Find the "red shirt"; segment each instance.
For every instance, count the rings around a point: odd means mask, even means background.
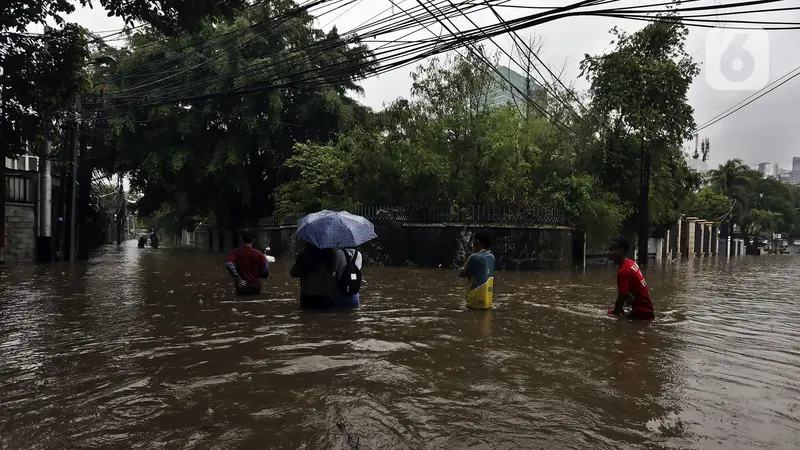
[[[228,256],[226,263],[234,263],[237,274],[250,285],[261,286],[261,277],[259,271],[268,269],[266,256],[261,252],[251,247],[241,246],[231,251]]]
[[[617,280],[619,293],[624,295],[629,294],[633,295],[632,311],[632,315],[637,318],[646,319],[650,320],[654,319],[654,308],[649,294],[649,290],[639,267],[632,259],[626,259],[619,268]]]

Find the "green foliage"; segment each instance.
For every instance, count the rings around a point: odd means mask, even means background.
[[[756,236],[765,235],[769,236],[779,228],[783,221],[783,217],[780,213],[758,209],[750,209],[742,216],[742,221],[745,225],[745,234],[748,236]]]
[[[723,195],[716,193],[710,188],[702,188],[699,192],[690,194],[685,206],[684,211],[686,215],[708,220],[716,221],[720,220],[730,212],[732,204],[731,199]]]
[[[609,192],[604,192],[595,177],[585,173],[552,180],[544,191],[543,196],[551,199],[554,205],[564,208],[575,221],[575,224],[586,230],[588,240],[590,245],[595,245],[607,242],[608,238],[618,232],[620,225],[630,214],[630,205],[621,201],[616,194]]]
[[[636,33],[628,34],[616,28],[611,30],[616,42],[615,51],[599,56],[587,55],[581,65],[582,74],[591,82],[590,92],[593,100],[593,106],[601,115],[619,120],[625,129],[639,134],[646,144],[661,142],[665,148],[678,148],[691,134],[695,127],[692,108],[688,103],[688,88],[700,69],[685,50],[685,40],[689,30],[678,20],[669,15],[660,17],[661,21],[649,24]]]
[[[273,195],[278,187],[300,175],[301,160],[286,164],[297,142],[324,143],[351,129],[369,116],[368,110],[345,95],[345,91],[359,91],[356,81],[370,71],[371,54],[363,45],[351,45],[334,30],[326,33],[313,27],[313,18],[306,13],[296,15],[277,32],[267,19],[294,9],[298,5],[289,1],[274,1],[250,7],[229,23],[205,23],[198,33],[166,40],[156,33],[146,31],[135,34],[120,59],[115,84],[107,86],[109,102],[116,113],[109,120],[108,144],[97,160],[106,171],[121,171],[130,174],[132,187],[143,194],[138,206],[143,214],[152,215],[165,204],[174,205],[170,212],[177,217],[212,216],[222,223],[230,224],[248,218],[272,214],[274,210]],[[255,90],[247,95],[223,95],[228,91],[249,86],[291,84],[283,74],[305,70],[331,82],[326,87],[317,89],[281,88]],[[324,73],[319,68],[345,61],[365,64],[335,74]],[[319,52],[310,44],[324,42],[327,52]],[[297,200],[287,199],[282,204],[284,209]]]
[[[216,219],[219,225],[234,225],[237,220],[321,209],[350,209],[360,206],[403,205],[427,207],[497,206],[518,212],[530,212],[541,206],[556,206],[567,212],[571,225],[586,230],[593,242],[603,241],[630,223],[635,208],[642,145],[646,145],[652,167],[651,222],[655,225],[675,220],[700,181],[687,167],[678,147],[693,124],[685,93],[697,69],[683,51],[684,28],[676,24],[656,24],[630,36],[619,34],[620,44],[614,54],[587,58],[584,68],[592,81],[592,106],[578,110],[567,89],[543,88],[525,80],[538,105],[497,104],[498,79],[484,59],[498,61],[494,55],[434,59],[413,71],[411,98],[398,100],[376,114],[344,95],[348,91],[359,91],[358,81],[370,73],[373,55],[362,45],[314,28],[311,16],[301,14],[277,29],[262,25],[266,19],[294,8],[294,1],[277,0],[249,8],[227,23],[203,22],[196,32],[165,40],[161,33],[145,30],[132,36],[128,46],[117,53],[118,67],[103,76],[115,80],[106,87],[113,116],[109,117],[107,139],[94,155],[102,170],[128,173],[133,187],[142,194],[137,206],[141,214],[160,218],[199,216]],[[283,75],[302,71],[321,80],[317,88],[248,89],[247,95],[228,95],[231,90],[257,86],[291,86],[298,81]],[[333,73],[320,68],[345,61],[351,69]],[[310,51],[309,44],[325,42],[326,52]],[[209,49],[207,41],[222,42]]]
[[[689,186],[696,183],[688,170],[680,148],[695,127],[692,108],[688,102],[688,88],[700,70],[685,50],[684,43],[688,31],[678,20],[668,15],[660,17],[661,21],[649,24],[636,33],[628,34],[615,28],[611,31],[615,38],[616,47],[611,53],[595,56],[587,55],[581,64],[582,75],[589,81],[592,113],[589,117],[596,126],[595,130],[601,141],[589,146],[588,161],[589,172],[597,174],[606,191],[616,193],[621,200],[632,205],[639,205],[641,170],[649,174],[649,187],[644,193],[649,201],[647,210],[637,212],[646,215],[650,225],[664,225],[679,218],[681,205],[690,191]],[[630,215],[625,227],[630,231],[634,226]]]
[[[75,99],[89,88],[87,65],[89,61],[89,37],[86,30],[75,24],[66,22],[64,16],[75,11],[76,6],[90,7],[94,4],[110,10],[109,15],[122,17],[129,24],[135,21],[147,23],[159,33],[172,34],[196,28],[202,18],[230,16],[235,9],[244,6],[244,0],[192,0],[192,8],[186,8],[183,0],[102,0],[95,2],[80,0],[76,2],[64,0],[5,0],[0,16],[0,65],[3,69],[0,78],[0,140],[4,144],[1,153],[5,156],[14,156],[25,152],[28,144],[34,144],[41,139],[54,139],[65,116],[73,107]],[[44,30],[43,34],[28,33],[30,26],[41,26]]]
[[[541,114],[534,115],[510,105],[493,104],[495,82],[490,69],[478,57],[435,60],[413,72],[413,97],[409,100],[399,100],[380,113],[373,129],[360,129],[346,134],[330,145],[297,145],[288,165],[297,170],[298,179],[278,188],[276,196],[280,212],[326,208],[343,209],[355,205],[409,205],[425,207],[448,206],[500,206],[522,212],[543,205],[559,207],[566,211],[573,224],[588,230],[590,237],[604,240],[616,231],[630,212],[630,206],[613,193],[605,192],[596,176],[576,170],[581,146],[566,134],[570,131],[553,124]]]
[[[316,211],[324,209],[347,209],[351,207],[357,207],[350,196],[344,181],[351,155],[345,152],[342,145],[331,146],[297,143],[295,147],[293,156],[286,162],[286,167],[300,171],[298,179],[285,183],[278,187],[276,194],[278,201],[276,211],[279,216],[298,211]]]
[[[756,179],[762,177],[759,173],[750,169],[739,159],[732,159],[715,169],[709,170],[709,180],[712,187],[715,191],[733,199],[736,199],[740,204],[745,205],[747,201],[747,194]]]
[[[44,138],[51,139],[58,134],[59,121],[72,107],[77,94],[88,86],[83,71],[88,55],[86,31],[75,25],[67,24],[58,29],[45,26],[44,35],[31,35],[24,32],[23,22],[17,20],[9,24],[4,12],[0,21],[4,24],[0,31],[0,46],[5,50],[0,53],[0,66],[4,68],[0,79],[0,139],[3,143],[2,155],[11,157],[24,153],[29,143],[34,144]]]
[[[716,169],[709,171],[710,190],[715,194],[708,194],[709,197],[725,195],[733,203],[729,220],[736,225],[747,243],[752,238],[764,237],[771,238],[771,233],[780,233],[792,236],[800,236],[800,217],[797,212],[800,207],[800,187],[791,185],[773,178],[764,178],[760,172],[748,168],[738,159],[732,159],[721,165]],[[748,251],[754,251],[754,247],[749,245]]]

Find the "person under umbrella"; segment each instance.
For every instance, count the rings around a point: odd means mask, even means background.
[[[335,269],[335,252],[331,249],[321,249],[307,242],[304,248],[298,255],[290,271],[291,277],[300,279],[300,299],[301,307],[305,309],[328,309],[333,307],[333,295],[335,287],[334,273]]]
[[[373,224],[364,218],[344,212],[338,212],[326,210],[303,217],[299,222],[296,236],[307,243],[305,249],[300,253],[291,273],[293,277],[301,278],[301,306],[317,308],[357,308],[360,300],[358,295],[362,278],[361,270],[364,259],[356,247],[376,237]]]

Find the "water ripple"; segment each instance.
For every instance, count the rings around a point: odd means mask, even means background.
[[[734,261],[694,260],[650,267],[647,274],[658,312],[657,320],[647,325],[608,318],[604,312],[614,299],[614,269],[600,268],[585,274],[499,272],[496,282],[496,308],[490,312],[463,310],[463,283],[449,270],[369,269],[359,311],[324,313],[298,311],[295,282],[284,273],[290,262],[279,259],[261,297],[235,299],[218,255],[181,249],[138,250],[134,245],[108,248],[88,264],[14,267],[0,273],[0,448],[52,449],[69,448],[377,448],[574,448],[578,449],[655,448],[727,449],[746,448],[794,449],[800,447],[800,294],[794,280],[800,277],[800,257],[742,258]]]

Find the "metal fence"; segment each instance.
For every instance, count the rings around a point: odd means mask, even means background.
[[[377,206],[361,208],[353,213],[366,217],[372,221],[395,221],[415,223],[460,223],[483,224],[528,225],[534,224],[545,225],[567,225],[567,220],[565,212],[559,208],[548,206],[539,206],[525,209],[491,206],[443,207],[419,207]]]
[[[284,216],[281,220],[277,220],[274,216],[270,216],[259,218],[256,222],[256,227],[270,227],[282,225],[285,226],[291,226],[296,225],[299,219],[306,215],[305,213],[294,213]]]
[[[32,185],[33,179],[29,177],[10,174],[6,174],[5,180],[6,186],[6,201],[25,203],[35,203],[34,192]]]
[[[486,207],[477,206],[461,207],[374,206],[360,208],[350,212],[365,217],[374,222],[440,223],[483,224],[516,225],[568,225],[568,220],[563,209],[547,206],[541,206],[522,210],[513,208],[492,206]],[[260,218],[257,222],[257,227],[268,227],[280,225],[289,226],[295,225],[304,214],[297,213],[289,215],[278,221],[272,216]]]

